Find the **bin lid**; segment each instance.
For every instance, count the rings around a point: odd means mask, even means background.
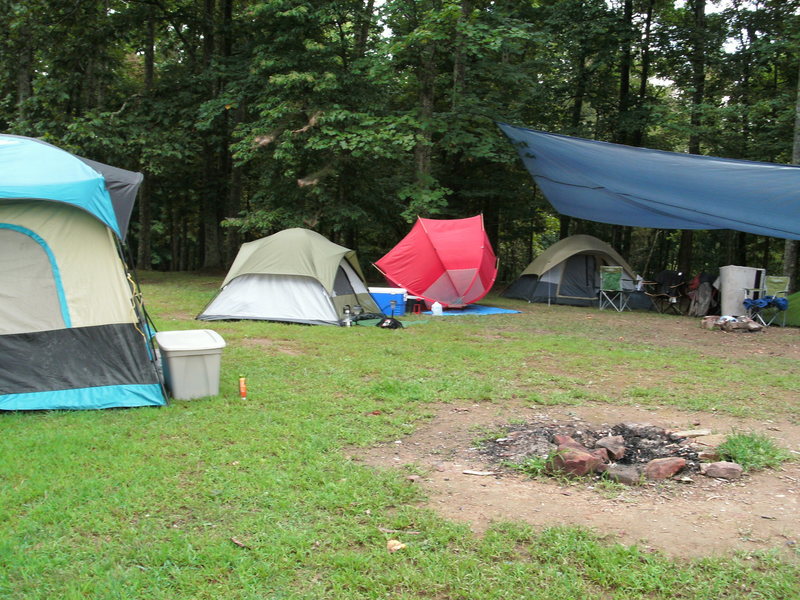
[[[224,348],[226,344],[224,340],[216,331],[205,329],[195,330],[165,331],[156,333],[155,337],[158,344],[161,349],[167,351],[182,351],[219,349]]]

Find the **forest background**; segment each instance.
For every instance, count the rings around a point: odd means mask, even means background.
[[[800,65],[800,0],[685,0],[89,0],[0,0],[0,131],[41,138],[85,157],[145,173],[128,241],[138,269],[225,270],[242,243],[290,227],[308,227],[358,252],[363,265],[378,259],[406,234],[416,217],[457,218],[482,214],[500,261],[499,281],[512,281],[538,252],[567,234],[588,233],[610,242],[644,276],[670,267],[694,274],[728,264],[750,265],[796,276],[797,243],[732,231],[667,231],[606,225],[558,216],[538,191],[495,121],[648,148],[779,163],[800,163],[798,76]],[[377,271],[367,268],[368,279],[379,279]]]

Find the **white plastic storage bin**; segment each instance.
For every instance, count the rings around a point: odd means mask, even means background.
[[[220,366],[222,350],[226,344],[222,337],[213,330],[158,331],[155,337],[160,350],[165,381],[172,397],[176,399],[189,399],[219,395]]]

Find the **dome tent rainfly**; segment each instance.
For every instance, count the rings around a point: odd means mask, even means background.
[[[374,264],[392,284],[430,302],[437,301],[445,307],[463,307],[481,299],[490,291],[497,274],[497,260],[485,231],[482,214],[474,217],[460,219],[433,219],[419,218],[410,231],[395,247]]]
[[[319,233],[304,228],[292,228],[242,245],[217,294],[196,319],[203,320],[237,320],[242,319],[315,324],[342,325],[345,306],[361,306],[365,313],[380,314],[380,310],[368,291],[355,252],[333,243]]]
[[[608,244],[592,236],[579,234],[562,239],[548,248],[532,261],[519,277],[501,295],[505,297],[520,299],[530,302],[541,302],[579,306],[588,306],[597,301],[600,287],[600,267],[606,265],[623,267],[622,286],[633,292],[635,278],[633,271],[626,261]]]
[[[166,401],[149,339],[145,335],[146,327],[143,311],[128,276],[121,249],[142,175],[78,157],[38,139],[0,134],[0,326],[0,410],[85,409],[163,405]]]

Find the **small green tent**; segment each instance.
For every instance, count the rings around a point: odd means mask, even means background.
[[[600,267],[604,265],[618,265],[623,267],[622,284],[624,288],[633,291],[635,276],[630,266],[611,246],[592,236],[579,234],[562,239],[551,246],[538,256],[501,295],[505,297],[521,299],[531,302],[541,302],[581,306],[588,306],[597,301],[600,287]]]
[[[797,292],[788,296],[789,306],[786,312],[786,325],[796,326],[800,326],[800,292]]]
[[[381,313],[368,291],[355,252],[333,243],[320,234],[307,229],[291,228],[255,241],[243,244],[217,295],[196,319],[203,320],[232,320],[245,319],[314,324],[342,325],[344,306],[361,306],[365,313]]]

